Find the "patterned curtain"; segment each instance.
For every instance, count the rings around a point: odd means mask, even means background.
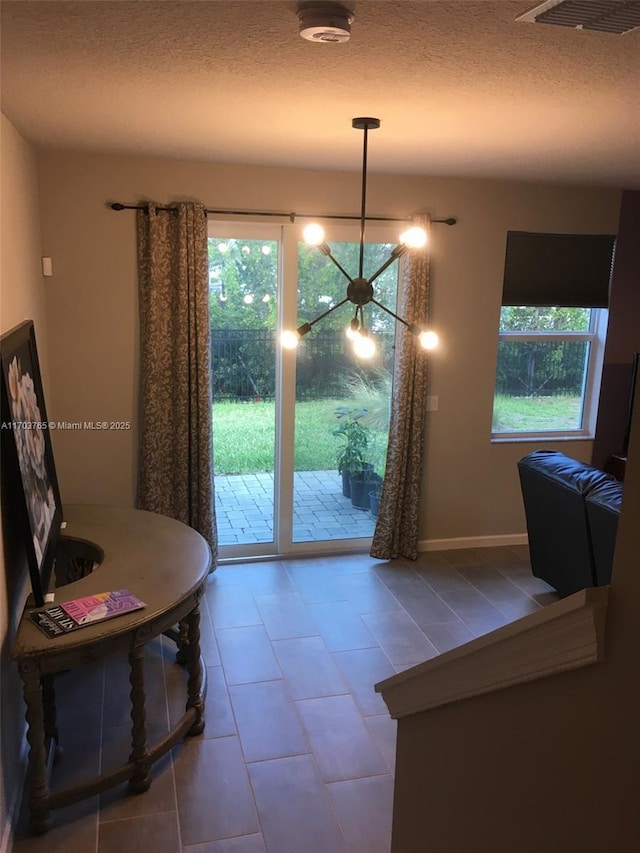
[[[396,355],[394,367],[394,384],[389,433],[387,460],[377,522],[371,549],[371,556],[382,559],[404,557],[414,560],[418,557],[418,509],[422,474],[427,384],[427,353],[421,349],[416,337],[410,334],[403,325],[397,323]],[[405,268],[397,312],[406,320],[419,325],[426,324],[428,317],[429,287],[429,242],[424,249],[411,251],[410,258]],[[429,232],[430,220],[428,216],[419,216],[415,222]]]
[[[181,203],[163,210],[152,202],[137,213],[141,379],[141,438],[139,454],[137,507],[170,516],[196,529],[210,544],[213,556],[212,567],[216,566],[217,550],[213,479],[212,440],[212,410],[206,209],[201,204]]]

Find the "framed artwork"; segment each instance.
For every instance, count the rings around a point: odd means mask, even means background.
[[[3,335],[0,339],[0,356],[2,376],[2,415],[3,453],[12,454],[15,464],[9,466],[14,475],[8,478],[6,486],[12,494],[3,495],[3,501],[20,502],[24,511],[18,514],[23,520],[23,537],[28,560],[33,594],[36,606],[42,606],[49,582],[62,520],[62,507],[57,480],[39,365],[33,321],[28,320]]]

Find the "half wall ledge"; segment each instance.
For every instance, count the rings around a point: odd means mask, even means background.
[[[392,718],[397,719],[447,704],[596,663],[604,659],[604,635],[610,586],[584,589],[529,615],[376,684],[375,691],[381,693]]]

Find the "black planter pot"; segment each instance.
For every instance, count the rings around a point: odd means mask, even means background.
[[[371,470],[367,470],[351,475],[351,497],[352,505],[356,508],[364,510],[368,510],[370,506],[369,499],[369,492],[373,490],[381,484],[382,478]]]
[[[341,473],[342,481],[342,493],[344,497],[351,498],[351,491],[350,474],[348,470],[344,469]]]
[[[377,518],[379,509],[380,497],[380,490],[381,489],[377,488],[369,492],[369,505],[370,513],[373,518]]]
[[[353,476],[349,470],[345,468],[341,471],[342,485],[342,495],[347,498],[351,498],[351,477]],[[373,472],[373,463],[364,463],[364,472]]]

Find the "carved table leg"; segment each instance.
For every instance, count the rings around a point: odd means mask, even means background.
[[[46,674],[41,677],[42,701],[43,705],[45,741],[48,742],[50,738],[55,744],[54,761],[61,755],[61,749],[59,745],[59,735],[57,725],[57,718],[54,679],[54,674]]]
[[[178,649],[176,655],[176,662],[182,665],[187,663],[189,655],[188,647],[189,643],[188,633],[189,627],[188,619],[184,619],[179,622],[179,633],[176,641]]]
[[[202,687],[203,681],[200,651],[200,631],[199,624],[200,614],[199,607],[197,604],[187,617],[188,633],[187,658],[186,663],[188,674],[188,696],[186,709],[195,708],[196,712],[196,718],[194,723],[187,733],[191,736],[200,735],[203,731],[205,726],[204,715],[204,702],[202,694]]]
[[[25,717],[27,724],[27,740],[29,744],[28,797],[32,830],[40,834],[46,832],[51,826],[49,811],[49,789],[47,777],[45,718],[39,668],[37,664],[28,660],[19,663],[19,669],[23,684],[23,694],[26,707]]]
[[[131,791],[138,793],[144,792],[149,788],[151,781],[149,772],[150,766],[149,755],[146,743],[146,724],[144,669],[144,644],[132,649],[129,654],[131,692],[130,690],[132,729],[132,749],[129,760],[135,764],[135,771],[129,781],[129,787]]]

